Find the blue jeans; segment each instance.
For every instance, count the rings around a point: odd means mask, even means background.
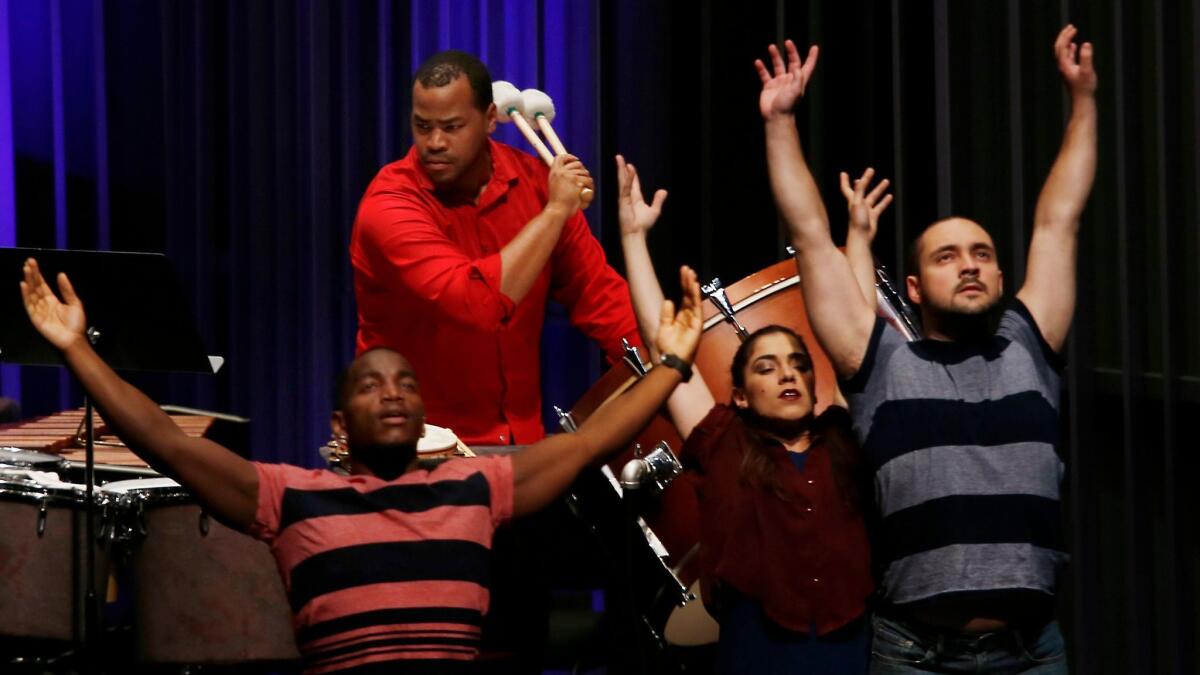
[[[1068,667],[1064,642],[1057,621],[1051,621],[1041,628],[1032,630],[1012,629],[976,635],[965,635],[876,616],[872,620],[873,631],[870,675],[907,675],[912,673],[1068,675]]]

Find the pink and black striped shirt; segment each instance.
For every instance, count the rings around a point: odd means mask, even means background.
[[[513,484],[511,459],[507,457],[451,459],[432,471],[416,470],[391,481],[368,476],[341,476],[328,471],[273,464],[255,464],[259,479],[259,503],[251,534],[269,544],[282,575],[293,614],[293,622],[306,673],[312,675],[330,673],[445,672],[477,656],[481,623],[489,603],[490,550],[495,528],[512,516]]]

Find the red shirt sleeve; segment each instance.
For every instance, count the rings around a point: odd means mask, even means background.
[[[607,263],[603,250],[591,232],[582,213],[576,213],[565,224],[552,258],[552,298],[567,307],[572,324],[601,346],[611,361],[616,362],[624,356],[621,339],[626,337],[632,345],[642,347],[642,341],[638,331],[627,283]]]
[[[417,196],[400,191],[379,191],[366,196],[360,206],[355,227],[360,238],[357,254],[366,259],[368,274],[374,283],[388,287],[404,287],[443,318],[483,330],[494,330],[510,319],[516,305],[500,291],[501,263],[499,252],[473,261],[441,231],[429,211]]]

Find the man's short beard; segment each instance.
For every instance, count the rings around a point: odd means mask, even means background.
[[[354,444],[350,449],[350,454],[352,461],[360,463],[370,470],[374,475],[385,480],[392,480],[405,473],[417,454],[416,444]]]
[[[1003,296],[997,296],[987,305],[965,310],[952,306],[945,308],[930,306],[928,310],[929,318],[933,318],[939,332],[957,339],[967,339],[991,334],[996,328],[1003,306]]]

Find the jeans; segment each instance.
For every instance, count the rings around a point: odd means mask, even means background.
[[[907,675],[911,673],[941,673],[1067,675],[1068,667],[1064,642],[1057,621],[1051,621],[1040,628],[1028,629],[1011,629],[975,635],[966,635],[877,616],[872,619],[873,633],[870,675]]]

